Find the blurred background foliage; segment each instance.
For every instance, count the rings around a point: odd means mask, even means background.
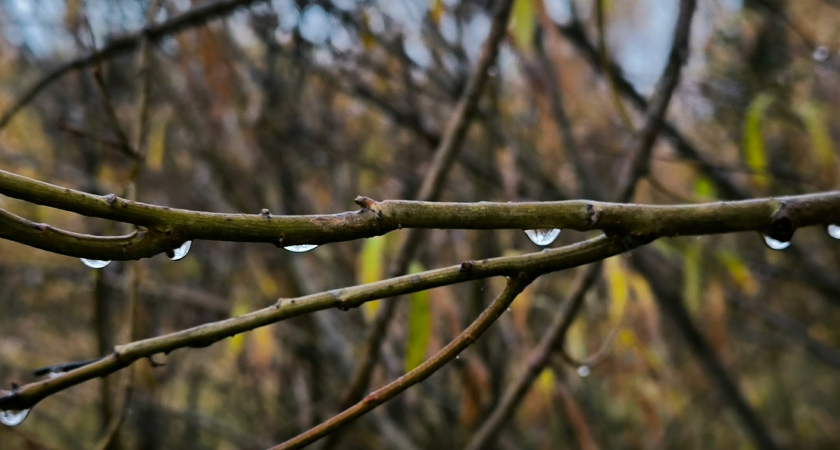
[[[357,193],[378,199],[413,198],[489,27],[490,0],[277,0],[257,4],[159,41],[152,51],[148,157],[136,184],[140,201],[182,208],[226,212],[309,214],[351,210]],[[543,372],[498,439],[497,448],[750,448],[751,443],[727,404],[656,305],[651,283],[675,286],[695,322],[776,441],[789,448],[836,448],[840,443],[840,245],[819,228],[798,231],[789,250],[771,251],[753,234],[663,239],[653,245],[679,275],[645,279],[624,256],[610,259],[567,338],[566,352],[582,360],[608,342],[607,358],[587,370],[559,362]],[[835,0],[703,0],[694,18],[690,59],[667,116],[716,170],[751,198],[837,189],[840,89],[840,4]],[[604,195],[583,192],[581,173],[590,173],[604,193],[611,192],[641,115],[566,31],[579,22],[590,45],[598,43],[594,0],[516,0],[510,30],[442,199],[460,202],[546,200]],[[113,449],[261,449],[288,439],[334,414],[377,303],[349,312],[325,311],[235,337],[208,348],[176,351],[155,368],[142,360],[124,428]],[[187,258],[172,263],[164,255],[138,262],[142,336],[158,335],[248,312],[276,300],[380,279],[395,249],[397,231],[384,237],[327,245],[305,254],[288,253],[269,245],[195,241]],[[115,262],[102,271],[90,271],[77,260],[0,240],[0,381],[31,382],[36,367],[99,356],[127,338],[127,264]],[[460,448],[482,423],[547,326],[575,275],[569,271],[542,277],[527,289],[479,342],[434,376],[348,427],[340,448]],[[0,168],[98,194],[125,192],[133,162],[121,152],[90,70],[80,70],[53,83],[0,133]],[[110,38],[143,27],[147,0],[0,0],[0,112],[50,67],[106,44]],[[373,379],[373,388],[393,380],[443,346],[475,318],[504,284],[499,279],[435,289],[402,300]],[[67,390],[40,403],[20,428],[0,428],[1,449],[89,449],[118,410],[124,373]],[[664,64],[678,7],[677,0],[609,0],[604,2],[606,50],[639,93],[649,96]],[[637,187],[635,202],[682,203],[734,198],[708,173],[661,138],[655,149],[651,173]],[[471,259],[538,251],[521,231],[429,231],[412,270],[440,267]],[[138,80],[136,56],[124,55],[102,63],[105,88],[122,125],[132,124]],[[0,206],[30,220],[101,236],[127,231],[113,224],[0,197]],[[201,1],[163,0],[154,21],[165,21]],[[561,106],[580,158],[574,161],[553,108]],[[585,234],[563,231],[554,247],[580,241]]]

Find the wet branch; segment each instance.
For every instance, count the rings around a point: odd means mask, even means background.
[[[337,415],[292,439],[269,450],[289,450],[302,448],[320,439],[382,404],[414,385],[429,377],[473,343],[502,315],[518,294],[522,292],[533,279],[523,273],[509,279],[503,292],[482,312],[480,316],[455,339],[418,367],[385,386],[369,394],[361,401]]]
[[[92,379],[109,375],[129,366],[137,360],[187,347],[197,348],[205,347],[228,337],[295,317],[331,308],[349,310],[370,301],[389,298],[467,281],[502,276],[516,278],[524,274],[531,279],[547,273],[584,265],[625,252],[651,241],[651,237],[613,237],[601,236],[590,240],[556,249],[522,255],[465,262],[459,265],[384,280],[378,282],[288,299],[281,299],[270,306],[239,317],[213,322],[165,335],[116,346],[113,353],[97,361],[66,373],[58,377],[21,386],[11,392],[0,390],[0,410],[16,410],[30,408],[46,397]]]

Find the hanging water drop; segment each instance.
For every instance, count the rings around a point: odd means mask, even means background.
[[[768,235],[764,235],[764,241],[767,247],[774,250],[783,250],[787,248],[791,245],[790,241],[785,242],[777,240],[773,238]]]
[[[12,427],[20,425],[27,417],[30,410],[26,409],[27,410],[15,411],[0,411],[0,423]]]
[[[93,269],[100,269],[105,267],[110,264],[111,261],[98,260],[94,260],[82,258],[80,258],[81,262],[86,266]]]
[[[284,247],[284,249],[291,252],[300,253],[307,252],[312,250],[318,247],[318,245],[306,244],[296,245],[288,246]]]
[[[840,239],[840,225],[832,224],[831,224],[826,227],[827,232],[832,238],[836,239]]]
[[[191,246],[191,241],[186,241],[178,248],[173,251],[173,255],[169,258],[173,261],[177,261],[183,259],[187,255],[190,250]]]
[[[579,376],[583,378],[587,377],[591,374],[591,370],[588,366],[584,365],[577,367],[577,372]]]
[[[525,230],[525,233],[534,244],[542,246],[547,246],[554,242],[561,232],[561,229],[536,229],[534,230]]]
[[[823,62],[827,60],[830,55],[830,51],[827,47],[820,45],[815,48],[812,53],[812,57],[815,61],[819,62]]]

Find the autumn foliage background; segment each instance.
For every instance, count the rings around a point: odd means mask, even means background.
[[[139,201],[195,210],[284,214],[318,214],[353,210],[356,194],[380,200],[413,198],[487,31],[489,2],[480,0],[332,1],[276,0],[242,9],[159,41],[152,50],[148,155],[136,184]],[[671,285],[756,413],[779,444],[791,448],[836,448],[840,443],[840,244],[818,228],[798,230],[790,250],[770,251],[756,234],[661,239],[653,245],[678,275],[649,279],[634,271],[627,256],[610,258],[567,337],[565,351],[581,361],[607,344],[606,357],[586,372],[559,359],[542,373],[497,440],[497,448],[751,448],[748,436],[653,298],[651,283]],[[667,116],[718,171],[753,198],[837,189],[840,91],[840,3],[833,0],[700,1],[691,36],[691,55]],[[634,129],[643,117],[564,32],[578,17],[592,46],[598,42],[593,1],[516,0],[508,34],[460,156],[447,181],[442,200],[462,202],[548,200],[602,196],[613,189]],[[246,333],[207,348],[176,350],[155,367],[141,360],[134,396],[116,449],[260,449],[279,443],[332,416],[351,373],[377,302],[349,312],[324,311]],[[299,255],[269,245],[195,241],[187,258],[173,263],[164,255],[139,262],[142,336],[153,336],[241,314],[289,297],[379,280],[394,251],[398,231],[379,238],[327,245]],[[126,319],[127,265],[115,262],[102,271],[92,271],[74,259],[0,240],[0,384],[31,382],[33,368],[101,356],[129,338]],[[477,344],[429,379],[349,426],[341,448],[462,448],[484,420],[541,335],[569,287],[574,270],[541,276]],[[52,84],[0,131],[0,169],[97,194],[124,193],[132,167],[106,117],[91,69],[75,71]],[[107,43],[109,37],[142,28],[147,0],[0,0],[0,112],[48,68]],[[402,300],[371,384],[379,387],[419,364],[468,325],[503,286],[501,279],[434,289]],[[123,373],[62,392],[40,403],[20,428],[0,428],[0,448],[88,449],[118,409]],[[678,4],[676,0],[605,1],[606,49],[638,91],[649,96],[665,61]],[[692,160],[679,155],[665,138],[655,148],[650,175],[641,181],[633,201],[655,205],[733,199]],[[521,231],[432,231],[427,233],[412,271],[538,250]],[[101,63],[107,94],[122,124],[132,125],[137,87],[136,56],[129,53]],[[123,234],[129,228],[1,197],[0,207],[32,220],[96,235]],[[571,161],[552,110],[550,89],[558,89],[582,161]],[[155,20],[163,21],[192,6],[189,0],[163,1]],[[587,167],[604,193],[584,192],[575,163]],[[552,246],[582,241],[588,235],[566,230]]]

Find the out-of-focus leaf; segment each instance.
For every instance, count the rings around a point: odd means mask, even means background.
[[[537,380],[537,385],[540,391],[544,395],[549,396],[553,394],[555,386],[556,380],[554,375],[554,371],[550,368],[544,368],[540,373]]]
[[[694,184],[694,195],[700,200],[709,200],[713,199],[717,197],[714,186],[707,176],[701,176],[697,178]]]
[[[699,241],[695,239],[691,242],[683,253],[684,261],[683,297],[689,310],[693,313],[699,309],[700,305],[702,274],[702,249]]]
[[[421,291],[410,295],[410,309],[406,355],[405,363],[406,365],[406,371],[410,371],[422,363],[424,359],[429,337],[431,326],[431,319],[428,295],[428,291]],[[408,273],[418,273],[423,271],[423,266],[416,262],[412,262]]]
[[[761,93],[754,98],[747,109],[744,130],[744,151],[745,160],[749,168],[755,172],[753,179],[756,184],[761,187],[766,187],[768,180],[766,175],[767,161],[766,154],[762,137],[762,126],[765,113],[775,99],[768,93]]]
[[[245,333],[241,333],[234,336],[229,340],[228,349],[234,356],[240,355],[244,347]],[[248,313],[250,309],[247,300],[243,298],[237,299],[232,308],[231,317],[238,317]]]
[[[264,371],[269,370],[273,358],[276,352],[276,345],[271,327],[261,327],[252,331],[249,343],[248,362],[252,369]]]
[[[729,272],[733,279],[744,293],[751,296],[758,292],[758,283],[752,275],[749,269],[743,263],[738,255],[732,252],[720,250],[716,254],[717,258],[722,262]]]
[[[163,117],[152,120],[151,127],[148,139],[147,164],[148,168],[152,171],[159,171],[163,165],[163,158],[165,151],[165,144],[168,118]]]
[[[371,283],[381,279],[383,275],[383,263],[385,243],[385,237],[378,236],[365,240],[357,262],[358,266],[357,270],[358,278],[358,283],[363,284]],[[362,307],[364,316],[367,320],[371,320],[379,306],[379,302],[367,302]]]
[[[430,17],[434,24],[439,24],[443,14],[445,10],[444,5],[442,0],[431,0],[431,3],[429,13]]]
[[[726,302],[725,298],[726,294],[722,285],[719,279],[714,278],[705,283],[706,289],[705,296],[704,311],[708,319],[709,326],[708,331],[709,339],[719,354],[724,354],[727,348],[729,342],[726,319]]]
[[[361,16],[362,21],[364,25],[360,31],[361,36],[360,37],[363,47],[365,51],[369,51],[374,48],[375,44],[375,38],[370,31],[369,24],[369,17],[367,12],[363,12]]]
[[[535,25],[534,4],[534,0],[515,0],[513,7],[511,28],[516,41],[519,47],[524,50],[530,49]]]
[[[608,282],[608,290],[612,303],[610,310],[610,321],[617,325],[626,307],[626,303],[628,298],[628,283],[624,268],[623,268],[619,257],[608,258],[604,263],[604,268],[605,276]]]
[[[804,122],[808,130],[813,144],[813,148],[818,162],[822,164],[827,164],[831,163],[834,153],[834,146],[826,126],[826,114],[824,108],[813,102],[809,102],[800,107],[797,111]]]

